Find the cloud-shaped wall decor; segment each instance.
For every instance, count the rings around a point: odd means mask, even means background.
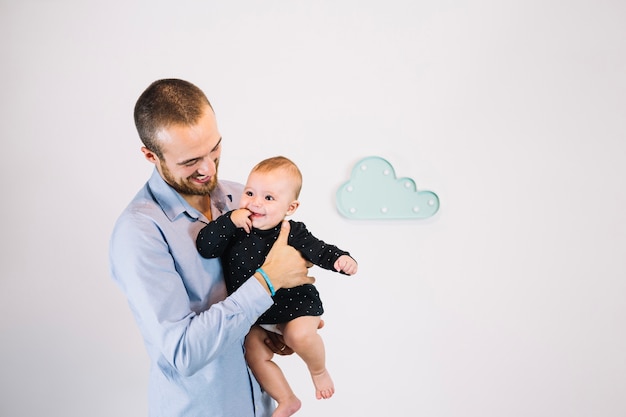
[[[414,181],[409,178],[396,178],[395,172],[391,164],[383,158],[373,156],[364,158],[357,163],[352,170],[350,179],[339,187],[336,194],[336,203],[338,211],[345,217],[353,219],[406,219],[427,218],[435,214],[439,208],[439,197],[431,191],[418,191]]]

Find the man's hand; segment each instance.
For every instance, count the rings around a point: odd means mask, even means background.
[[[312,263],[306,261],[296,249],[288,245],[288,238],[290,229],[290,225],[288,221],[283,221],[279,235],[267,256],[265,262],[261,267],[265,272],[276,290],[280,288],[290,288],[306,284],[313,284],[316,280],[308,275],[308,268],[312,266]],[[258,272],[255,276],[261,283],[265,282]]]
[[[265,343],[272,352],[279,355],[289,355],[294,353],[293,349],[286,345],[282,335],[266,330],[266,334]]]

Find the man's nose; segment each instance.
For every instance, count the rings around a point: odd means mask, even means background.
[[[215,175],[216,171],[216,169],[214,161],[209,158],[207,158],[203,160],[198,169],[198,173],[204,176],[211,176]]]

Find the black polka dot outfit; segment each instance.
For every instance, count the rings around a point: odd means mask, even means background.
[[[201,230],[197,238],[197,247],[201,256],[208,258],[221,257],[227,289],[230,294],[255,273],[256,269],[262,265],[270,249],[279,235],[280,224],[269,230],[253,229],[249,235],[243,229],[237,228],[230,219],[230,211],[210,223]],[[300,316],[318,316],[323,314],[323,305],[315,285],[307,284],[293,288],[280,288],[273,297],[275,303],[258,319],[257,324],[275,324],[284,323]],[[350,255],[335,246],[327,244],[313,236],[302,222],[290,221],[291,228],[288,243],[300,251],[305,258],[319,267],[334,271],[334,262],[342,255]]]

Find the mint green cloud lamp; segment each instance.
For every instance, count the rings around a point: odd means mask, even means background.
[[[336,193],[336,205],[340,214],[347,218],[354,219],[421,219],[433,216],[439,210],[439,198],[433,191],[418,191],[414,181],[410,178],[397,178],[391,164],[381,157],[371,156],[360,160],[353,168],[349,180],[341,185]]]

